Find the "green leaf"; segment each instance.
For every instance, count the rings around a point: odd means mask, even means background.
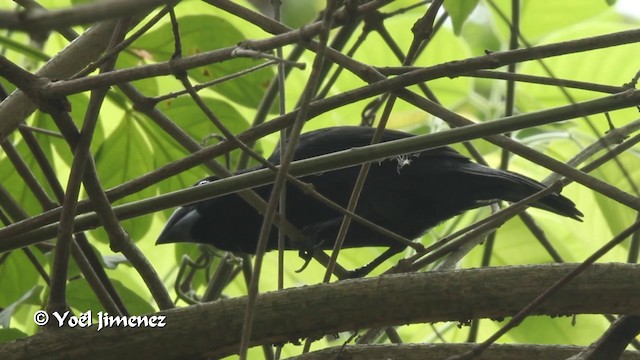
[[[153,77],[131,82],[134,87],[148,97],[153,97],[159,95],[159,91],[158,78]],[[144,65],[144,60],[143,56],[131,51],[126,51],[121,53],[118,57],[117,64],[117,69],[129,68],[137,66]]]
[[[22,295],[18,300],[7,306],[0,312],[0,326],[6,329],[10,327],[10,322],[16,309],[23,304],[32,304],[38,301],[41,293],[43,289],[43,285],[38,285],[33,287]]]
[[[600,84],[620,86],[630,81],[630,74],[635,74],[637,70],[636,66],[629,61],[629,54],[635,53],[639,48],[638,43],[625,45],[554,57],[544,59],[545,66],[553,70],[553,75],[559,78],[584,81]],[[539,109],[565,105],[569,102],[561,89],[555,86],[539,85],[531,83],[519,83],[516,88],[518,92],[518,107],[525,111],[539,110]],[[622,25],[610,22],[589,22],[557,31],[542,40],[538,45],[554,43],[632,29],[630,25]],[[549,76],[543,67],[536,61],[529,61],[521,65],[520,72],[530,75]],[[574,101],[578,102],[603,97],[600,93],[585,90],[567,89]]]
[[[70,306],[79,312],[83,313],[90,310],[93,316],[97,316],[97,312],[104,311],[104,308],[85,279],[80,280],[70,281],[67,286],[67,299]],[[135,315],[151,313],[156,310],[145,299],[118,280],[111,279],[112,284],[126,306],[130,314]]]
[[[575,319],[571,316],[554,318],[547,316],[532,316],[528,317],[519,325],[515,328],[509,331],[505,340],[510,339],[515,342],[520,343],[551,344],[579,344],[588,345],[593,339],[595,335],[603,333],[608,328],[608,322],[604,316],[592,315],[578,315]]]
[[[72,160],[72,154],[68,144],[61,136],[59,131],[49,115],[36,111],[28,121],[29,126],[38,129],[48,131],[58,136],[30,130],[33,134],[48,163],[52,165],[58,174],[58,179],[65,179],[69,171],[63,167],[56,167],[56,161],[61,160],[70,167]],[[6,189],[10,189],[11,195],[22,207],[29,214],[34,214],[42,212],[42,206],[33,194],[22,177],[17,172],[12,162],[5,156],[4,152],[0,152],[0,168],[5,169],[0,174],[0,181]],[[52,190],[31,150],[20,135],[14,135],[17,141],[13,143],[15,148],[26,165],[47,193],[50,199],[57,200]],[[69,97],[72,106],[71,117],[79,120],[77,126],[81,126],[82,121],[88,100],[85,95],[81,94]],[[94,152],[104,137],[102,126],[98,125],[94,134],[94,141],[91,148]],[[66,186],[63,181],[62,186]]]
[[[463,26],[466,20],[476,7],[479,1],[480,0],[448,0],[444,1],[443,5],[450,17],[452,22],[455,35],[460,35]]]
[[[244,35],[237,29],[223,18],[209,15],[190,15],[179,18],[179,27],[183,56],[187,57],[211,50],[233,46],[245,40]],[[265,90],[273,76],[273,71],[269,69],[263,69],[214,86],[210,89],[217,92],[242,105],[253,108],[257,107]],[[165,61],[170,59],[174,52],[174,39],[171,25],[167,23],[161,26],[156,30],[146,34],[133,44],[134,48],[147,52],[154,61]],[[201,82],[207,82],[258,65],[263,62],[245,58],[234,58],[229,60],[197,68],[188,72],[189,76]]]
[[[8,329],[0,329],[0,343],[2,343],[12,341],[21,338],[27,337],[29,335],[17,329],[11,328]]]
[[[596,17],[601,16],[608,11],[613,11],[606,3],[601,0],[577,0],[547,1],[527,0],[522,2],[521,7],[521,12],[520,33],[524,35],[529,42],[534,42],[541,38],[561,29],[565,29],[582,22],[586,23],[590,20]],[[509,24],[505,23],[495,10],[489,6],[493,16],[493,21],[498,31],[504,39],[508,39],[510,31]],[[504,15],[510,18],[512,0],[495,0],[494,2]]]
[[[34,215],[42,211],[42,207],[23,179],[16,170],[12,162],[5,155],[3,150],[1,153],[2,157],[0,160],[0,169],[4,169],[0,173],[0,182],[4,188],[8,190],[11,196],[21,207],[28,215]],[[28,149],[24,141],[20,141],[15,147],[19,154],[26,164],[28,168],[32,170],[36,178],[41,185],[46,183],[32,154]],[[45,146],[44,151],[50,153],[50,148]]]
[[[629,152],[621,154],[617,157],[617,161],[608,163],[599,168],[596,173],[597,177],[621,190],[632,194],[636,194],[637,184],[640,184],[640,168],[637,166],[638,162],[638,154]],[[634,222],[637,216],[637,212],[625,206],[622,206],[617,202],[597,192],[594,192],[595,205],[602,213],[601,217],[606,222],[604,228],[609,230],[611,234],[616,234],[624,230]]]
[[[31,46],[25,45],[19,41],[15,40],[12,36],[0,36],[0,48],[3,48],[3,52],[6,49],[10,49],[20,54],[27,56],[33,60],[40,61],[48,61],[50,57],[46,54]]]
[[[71,111],[70,115],[74,121],[79,131],[81,130],[89,100],[88,96],[84,94],[78,94],[67,97],[71,104]],[[40,144],[43,146],[43,144],[50,144],[67,166],[71,166],[73,159],[73,153],[65,139],[58,137],[49,136],[47,137],[41,136]],[[36,112],[34,119],[33,126],[54,132],[60,134],[59,130],[49,115]],[[104,140],[105,135],[101,116],[99,116],[97,125],[94,132],[90,149],[93,154],[95,154],[99,146]]]
[[[98,173],[103,187],[110,188],[154,170],[154,154],[142,130],[130,112],[125,117],[107,139],[103,142],[95,156]],[[151,221],[151,215],[147,215],[120,222],[135,242],[142,237],[149,229]],[[153,196],[156,192],[155,187],[149,187],[127,197],[119,202],[128,202]],[[101,241],[107,242],[107,235],[104,229],[100,228],[92,233]]]
[[[106,255],[102,256],[102,262],[104,263],[105,267],[112,270],[116,268],[120,263],[128,264],[128,259],[123,255],[119,253],[118,254],[108,255]]]
[[[449,61],[459,60],[470,56],[470,50],[464,39],[455,36],[451,30],[443,27],[435,35],[429,44],[429,48],[418,57],[415,62],[414,66],[430,66]],[[462,102],[467,101],[473,90],[474,79],[467,77],[458,77],[453,79],[443,78],[426,82],[427,86],[436,94],[440,103],[449,108],[454,108]],[[356,60],[376,66],[398,66],[402,63],[387,46],[380,43],[384,41],[377,33],[371,33],[353,56]],[[311,121],[304,130],[321,127],[350,124],[354,125],[359,123],[362,109],[372,99],[366,99],[331,111],[330,116],[325,115],[322,119]],[[390,119],[390,127],[403,128],[407,129],[425,125],[430,117],[427,113],[403,101],[397,101]],[[413,34],[405,29],[406,24],[414,23],[420,14],[409,13],[395,16],[385,20],[385,26],[396,44],[402,49],[408,49],[413,39]],[[343,72],[333,88],[330,94],[339,94],[366,84],[352,73]],[[296,89],[303,86],[307,80],[298,72],[292,72],[288,80],[287,89],[288,93],[296,94]],[[414,85],[411,89],[421,94],[421,91]],[[288,100],[288,103],[295,103],[295,100]],[[440,51],[436,49],[447,49],[446,51]]]
[[[204,145],[214,145],[218,140],[211,135],[221,135],[220,130],[215,127],[190,98],[182,97],[177,99],[165,101],[159,104],[157,108],[170,118],[196,141]],[[190,153],[155,125],[145,121],[141,123],[155,152],[153,158],[155,168],[181,158]],[[233,134],[237,134],[249,128],[249,124],[237,110],[227,102],[206,97],[202,99],[207,106]],[[160,193],[164,193],[191,186],[198,180],[211,174],[211,171],[202,167],[198,167],[166,180],[159,184]],[[240,152],[239,150],[233,150],[230,156],[230,169],[235,169]],[[215,159],[226,165],[226,157],[221,156]]]

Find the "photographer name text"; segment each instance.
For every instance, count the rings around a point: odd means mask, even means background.
[[[119,316],[110,315],[106,312],[100,311],[96,313],[97,323],[97,331],[107,328],[116,327],[124,327],[137,328],[142,327],[161,328],[166,326],[166,315],[151,315],[133,316],[117,315]],[[56,312],[49,314],[43,310],[39,310],[34,315],[34,321],[37,325],[42,326],[46,325],[49,321],[53,321],[56,326],[61,327],[65,326],[73,328],[77,327],[84,328],[93,326],[96,322],[93,317],[93,314],[91,310],[76,315],[72,315],[69,310],[62,313]]]

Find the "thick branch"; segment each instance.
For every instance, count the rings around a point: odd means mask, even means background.
[[[74,6],[62,9],[49,10],[37,8],[31,9],[21,12],[0,11],[0,28],[12,30],[32,31],[35,30],[40,31],[51,30],[76,25],[93,23],[94,22],[136,14],[140,12],[147,12],[156,7],[165,4],[175,2],[171,0],[139,0],[135,1],[123,0],[104,0],[97,2]]]
[[[288,360],[314,360],[335,359],[364,360],[380,360],[393,359],[416,360],[428,359],[433,360],[445,359],[449,357],[469,351],[475,344],[403,344],[381,345],[358,345],[342,347],[342,346],[324,349],[294,357],[288,358]],[[560,345],[541,345],[502,344],[494,345],[485,351],[483,357],[478,359],[505,360],[535,359],[556,360],[563,360],[585,349],[585,347]],[[619,360],[640,360],[640,352],[634,351],[626,351]]]
[[[452,271],[394,275],[301,287],[263,294],[257,298],[252,345],[279,343],[344,331],[375,327],[442,321],[465,321],[476,318],[501,318],[513,315],[554,282],[575,268],[575,264],[472,269]],[[149,358],[161,359],[182,358],[202,354],[217,357],[233,354],[238,348],[246,297],[240,297],[158,313],[166,316],[166,328],[140,327],[113,327],[96,331],[96,327],[45,332],[0,346],[0,358],[78,359]],[[637,300],[640,296],[640,266],[624,264],[598,264],[588,269],[532,313],[540,315],[569,315],[579,313],[639,313],[640,305]],[[604,302],[602,294],[608,294]]]

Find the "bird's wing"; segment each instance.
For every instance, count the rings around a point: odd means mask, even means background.
[[[301,135],[295,152],[294,160],[299,160],[345,150],[352,148],[370,145],[372,139],[376,129],[375,128],[354,126],[340,126],[321,129],[305,133]],[[429,150],[421,153],[420,156],[429,155],[460,157],[464,157],[454,150],[448,147],[440,147],[440,148]],[[384,131],[381,142],[385,142],[390,141],[413,137],[413,134],[388,129]],[[280,156],[279,145],[268,160],[275,164],[279,163]]]

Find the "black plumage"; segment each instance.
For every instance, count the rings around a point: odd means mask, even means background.
[[[373,163],[361,194],[356,213],[374,223],[409,239],[416,239],[434,226],[466,210],[485,205],[498,200],[516,202],[545,188],[541,183],[516,173],[494,169],[474,163],[450,147],[441,147],[400,157],[396,157]],[[210,244],[222,250],[254,254],[263,217],[235,193],[181,207],[172,214],[156,243],[188,242]],[[343,215],[305,194],[295,186],[287,184],[286,218],[322,249],[332,249]],[[370,144],[375,129],[364,127],[332,127],[302,134],[295,152],[294,161]],[[346,207],[360,167],[355,166],[300,178],[305,182],[312,184],[315,190],[335,202]],[[401,251],[405,246],[355,221],[349,228],[343,247],[383,246],[392,248],[391,253]],[[571,200],[554,192],[531,205],[536,207],[579,220],[582,215]],[[400,131],[386,130],[381,141],[391,141],[414,136]],[[274,225],[267,247],[269,251],[277,248],[277,232]],[[264,199],[268,199],[272,186],[268,185],[253,189]],[[277,150],[268,160],[275,164],[279,163],[280,154]],[[298,248],[287,240],[287,249],[308,250]],[[216,177],[209,177],[202,181],[214,181]]]

